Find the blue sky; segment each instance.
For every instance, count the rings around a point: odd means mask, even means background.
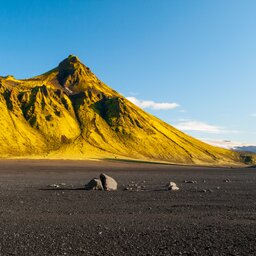
[[[65,0],[23,1],[1,0],[0,25],[1,36],[0,45],[0,75],[12,74],[17,78],[25,78],[45,72],[54,67],[71,53],[76,55],[103,81],[156,116],[196,137],[214,140],[231,140],[256,145],[256,32],[256,1],[218,0],[213,1],[183,0],[131,0],[127,1],[113,0]]]

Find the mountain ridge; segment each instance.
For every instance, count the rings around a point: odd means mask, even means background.
[[[184,133],[141,109],[101,81],[74,55],[70,55],[55,68],[41,75],[26,79],[18,80],[11,76],[5,77],[0,77],[0,109],[3,113],[0,119],[0,124],[2,128],[0,132],[0,157],[35,157],[73,159],[102,158],[129,158],[170,162],[174,163],[193,164],[235,165],[244,163],[244,156],[236,152],[211,146]],[[250,156],[251,162],[253,162],[253,156]]]

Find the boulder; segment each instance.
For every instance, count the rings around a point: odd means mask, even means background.
[[[117,182],[111,177],[103,173],[100,175],[100,179],[104,190],[107,191],[113,191],[117,190]]]
[[[174,190],[172,191],[176,190],[180,190],[179,189],[176,184],[177,183],[171,182],[168,184],[167,183],[168,189],[169,190]]]
[[[102,183],[100,179],[95,178],[93,179],[89,182],[89,183],[85,185],[85,190],[103,190],[103,188]]]

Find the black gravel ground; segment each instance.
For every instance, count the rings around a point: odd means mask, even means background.
[[[256,255],[256,169],[252,168],[235,169],[231,168],[218,168],[188,167],[152,164],[112,162],[74,161],[0,160],[0,255],[136,255]],[[102,171],[118,180],[119,190],[115,192],[91,191],[86,191],[82,189],[85,183],[94,177],[98,176]],[[174,181],[180,187],[180,191],[167,191],[164,186],[170,181]],[[129,185],[133,190],[123,190]],[[195,182],[186,184],[184,180]]]

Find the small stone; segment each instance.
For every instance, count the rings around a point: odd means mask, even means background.
[[[231,180],[230,179],[226,179],[222,181],[226,183],[231,182]]]
[[[177,183],[171,182],[168,184],[167,183],[168,190],[174,190],[172,191],[178,190],[179,190],[179,189],[176,184]]]
[[[49,185],[49,187],[59,188],[60,186],[57,184],[53,184]]]
[[[190,183],[194,184],[198,182],[197,181],[191,180],[192,181],[184,180],[184,183]]]

